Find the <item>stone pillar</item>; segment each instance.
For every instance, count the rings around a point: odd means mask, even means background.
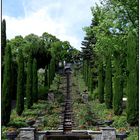
[[[116,132],[115,128],[113,128],[108,126],[104,128],[102,128],[102,133],[101,140],[116,140]]]
[[[20,140],[35,140],[35,128],[31,128],[28,127],[24,128],[20,128],[19,131],[20,131],[19,136],[18,136]]]

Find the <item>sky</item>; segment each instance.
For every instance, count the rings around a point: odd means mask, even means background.
[[[6,19],[6,27],[7,39],[11,39],[15,37],[17,35],[22,35],[23,37],[31,33],[33,33],[39,36],[40,36],[45,32],[47,32],[51,34],[56,36],[58,38],[63,41],[69,41],[71,45],[79,50],[81,46],[81,42],[84,38],[85,34],[82,28],[91,24],[92,15],[91,11],[91,7],[95,6],[95,3],[99,4],[99,0],[3,0],[2,3],[2,19]]]

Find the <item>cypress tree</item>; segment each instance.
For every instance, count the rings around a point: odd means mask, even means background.
[[[1,29],[1,59],[2,63],[1,70],[2,75],[0,76],[2,76],[1,80],[3,83],[3,78],[4,64],[3,65],[4,58],[4,54],[6,46],[6,23],[5,19],[2,20]]]
[[[21,115],[24,109],[24,63],[22,51],[23,50],[19,49],[18,64],[18,71],[17,86],[17,94],[16,107],[16,111],[18,115]]]
[[[138,65],[137,52],[138,54],[137,49],[138,44],[137,46],[136,36],[132,33],[130,32],[128,36],[127,47],[127,68],[128,72],[127,87],[127,120],[130,125],[133,125],[138,124]]]
[[[86,67],[86,86],[88,86],[88,80],[89,76],[88,78],[89,67],[88,62],[87,60]]]
[[[4,52],[6,51],[4,51],[6,47],[6,23],[5,19],[2,20],[1,33],[1,51],[2,61],[3,63]]]
[[[52,83],[52,81],[53,77],[52,79],[53,75],[53,66],[52,62],[53,62],[51,58],[50,66],[49,69],[50,67],[49,71],[50,77],[50,86]]]
[[[100,64],[98,66],[98,92],[100,104],[101,103],[105,102],[104,101],[104,85],[103,72],[103,64],[101,61]]]
[[[89,92],[91,89],[91,69],[89,65],[88,72],[88,85],[87,83],[88,87]]]
[[[91,78],[90,87],[90,93],[93,94],[93,72],[91,70],[91,75],[90,80]]]
[[[116,70],[114,76],[114,87],[113,102],[113,106],[114,114],[117,115],[121,115],[122,111],[123,111],[122,106],[123,91],[123,87],[122,74],[121,63],[120,58],[121,58],[119,54],[117,54],[115,60],[115,68]]]
[[[48,76],[47,65],[45,67],[45,81],[44,86],[47,86],[48,84]]]
[[[84,79],[86,85],[87,75],[87,60],[85,60],[84,71]]]
[[[50,69],[50,73],[49,71],[50,77],[50,85],[51,85],[55,75],[55,60],[56,59],[52,58],[50,64],[50,68],[49,66]]]
[[[10,121],[11,107],[11,98],[12,96],[10,92],[11,84],[11,50],[10,46],[7,46],[5,50],[4,65],[4,73],[2,89],[2,124],[5,125]]]
[[[111,55],[108,55],[107,59],[106,60],[106,65],[105,80],[105,102],[106,106],[108,109],[112,108],[112,100],[113,96],[112,91],[112,77],[111,62]]]
[[[26,102],[27,108],[31,108],[31,107],[33,104],[32,87],[32,56],[30,55],[28,59],[27,68],[27,77],[26,81],[27,79],[26,84]]]
[[[33,101],[36,102],[38,101],[38,81],[37,68],[37,62],[35,58],[33,61],[33,87],[32,85],[33,89],[32,88],[33,96]]]

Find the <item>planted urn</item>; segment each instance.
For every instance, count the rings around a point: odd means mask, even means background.
[[[6,134],[6,135],[9,140],[13,140],[17,137],[18,133],[17,129],[15,128],[9,128]]]

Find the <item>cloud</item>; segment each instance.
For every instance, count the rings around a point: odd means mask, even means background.
[[[60,40],[65,41],[65,40],[69,41],[72,46],[80,50],[81,45],[81,41],[82,41],[84,36],[84,32],[82,31],[82,27],[90,25],[91,20],[92,16],[91,14],[90,7],[94,5],[94,2],[89,0],[90,1],[84,0],[76,0],[78,1],[72,0],[66,0],[62,2],[62,0],[54,0],[53,2],[50,0],[41,0],[43,1],[34,0],[26,1],[28,0],[23,0],[22,2],[24,9],[25,16],[23,17],[13,17],[6,15],[2,16],[6,19],[7,27],[7,38],[10,39],[17,35],[21,35],[24,36],[29,34],[32,33],[36,34],[40,36],[43,34],[41,33],[47,32],[52,34],[59,38]]]

